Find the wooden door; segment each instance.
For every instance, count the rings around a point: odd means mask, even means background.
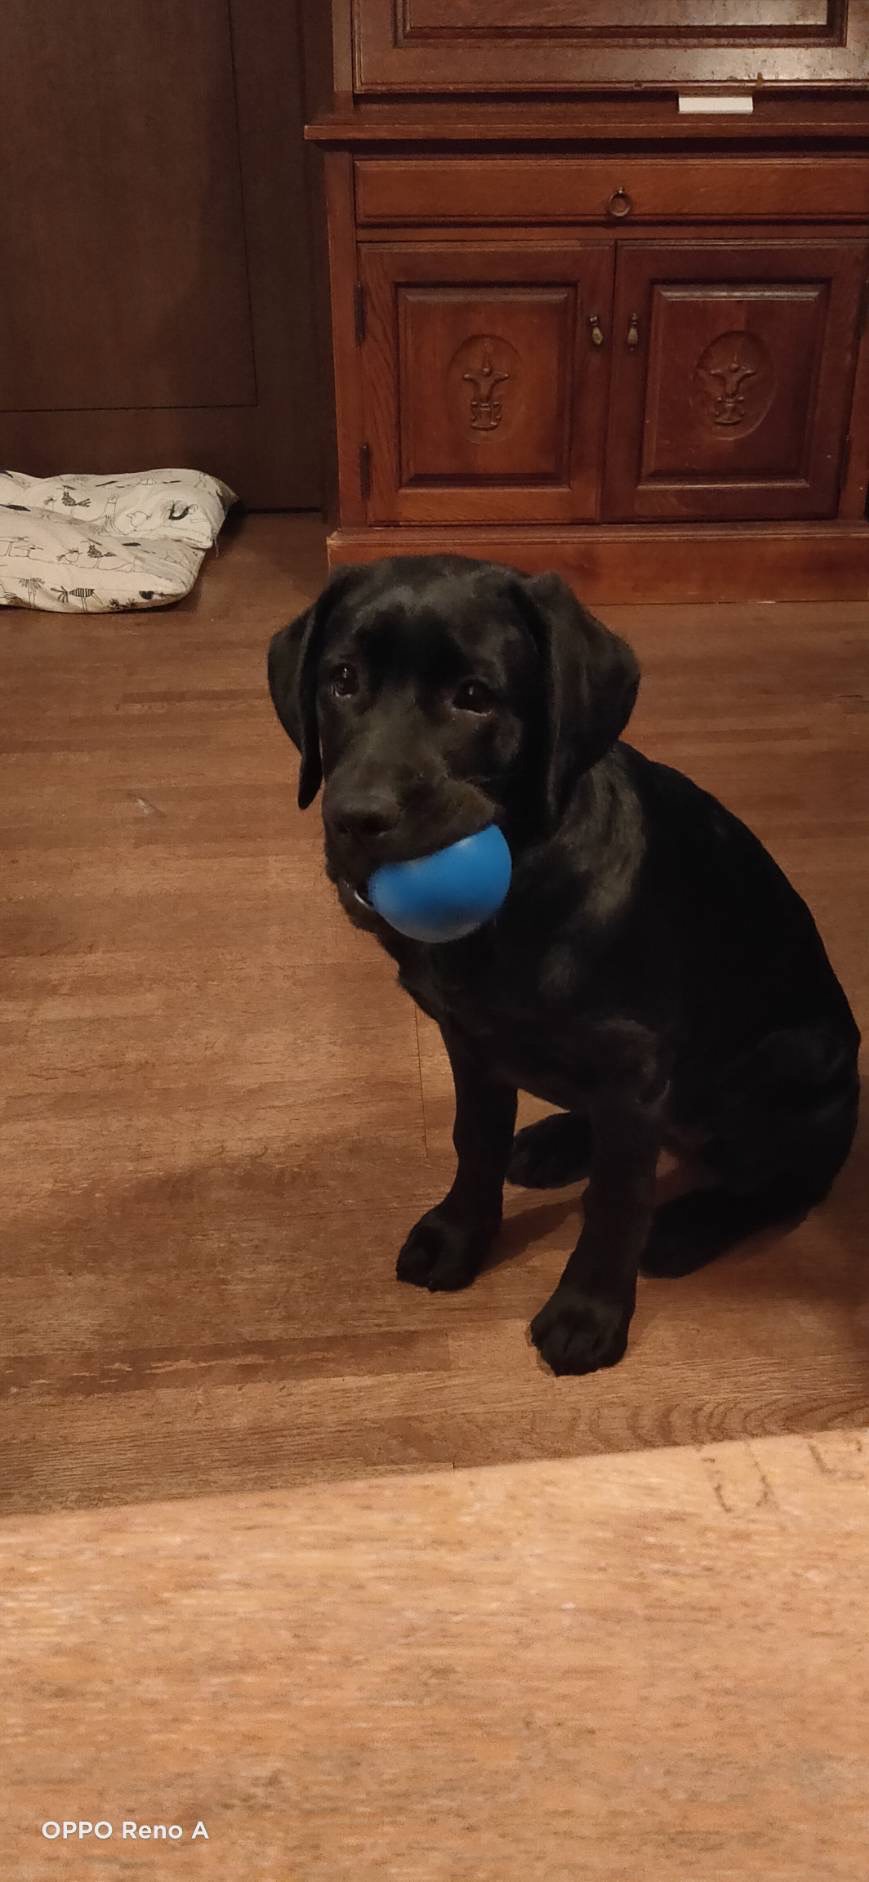
[[[0,423],[0,463],[36,474],[185,464],[220,474],[252,506],[317,506],[320,501],[320,415],[311,313],[310,230],[303,164],[301,59],[297,0],[77,0],[4,0],[0,73]]]
[[[808,237],[770,243],[732,240],[622,244],[619,251],[613,327],[613,361],[604,512],[608,519],[752,520],[832,517],[836,513],[869,251],[857,240],[816,241]]]
[[[400,245],[365,248],[360,266],[366,298],[366,338],[363,353],[365,414],[370,460],[369,522],[378,523],[552,522],[594,518],[598,514],[599,470],[604,426],[613,260],[612,243],[562,246]]]
[[[737,0],[401,0],[352,0],[356,88],[360,91],[565,90],[613,85],[677,85],[782,83],[808,85],[835,82],[864,86],[869,65],[869,0]]]

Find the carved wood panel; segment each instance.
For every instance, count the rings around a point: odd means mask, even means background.
[[[638,244],[620,249],[614,321],[614,364],[607,449],[606,516],[618,519],[764,519],[835,514],[852,384],[862,286],[869,258],[865,243],[843,241],[766,244],[722,242]]]
[[[370,521],[501,521],[520,512],[534,522],[596,516],[604,414],[613,251],[607,243],[556,249],[538,247],[468,251],[446,247],[391,246],[364,251],[362,266],[368,301],[365,377],[366,421],[371,451]]]
[[[400,340],[399,387],[402,486],[441,479],[473,483],[523,480],[565,485],[569,482],[570,408],[576,291],[573,283],[554,286],[400,288],[398,302]]]

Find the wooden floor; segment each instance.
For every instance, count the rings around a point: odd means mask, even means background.
[[[3,1882],[187,1882],[748,1882],[866,1882],[869,1697],[866,1621],[869,1433],[833,1433],[521,1465],[6,1519],[0,1526],[4,1776],[0,1852]],[[51,1825],[87,1818],[101,1833],[62,1843]]]
[[[449,1084],[438,1038],[394,987],[388,962],[345,923],[321,874],[318,811],[296,812],[294,755],[270,712],[263,676],[267,636],[317,590],[323,573],[322,536],[312,523],[275,517],[247,520],[210,563],[192,600],[172,612],[107,618],[0,615],[0,823],[2,827],[2,1169],[3,1509],[44,1510],[277,1487],[389,1471],[495,1463],[857,1424],[869,1420],[869,1121],[829,1203],[805,1223],[679,1283],[643,1282],[627,1359],[589,1381],[556,1380],[542,1369],[525,1333],[576,1236],[575,1200],[512,1194],[500,1258],[469,1293],[438,1299],[394,1283],[393,1260],[407,1226],[446,1188],[451,1170]],[[684,767],[755,825],[812,904],[860,1021],[869,1027],[869,603],[834,607],[613,609],[608,617],[636,643],[646,673],[632,736],[646,751]]]

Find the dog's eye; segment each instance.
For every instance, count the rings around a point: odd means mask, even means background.
[[[348,697],[356,693],[359,688],[359,678],[355,669],[351,664],[343,663],[333,671],[330,681],[330,690],[335,697]]]
[[[453,705],[460,710],[477,713],[484,713],[489,710],[493,703],[493,696],[488,687],[479,679],[467,679],[460,684],[453,696]]]

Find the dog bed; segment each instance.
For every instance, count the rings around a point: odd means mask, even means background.
[[[214,477],[190,470],[167,469],[112,477],[81,475],[42,479],[15,472],[0,472],[0,604],[56,611],[115,611],[168,606],[184,597],[193,588],[205,554],[214,545],[235,493]]]

